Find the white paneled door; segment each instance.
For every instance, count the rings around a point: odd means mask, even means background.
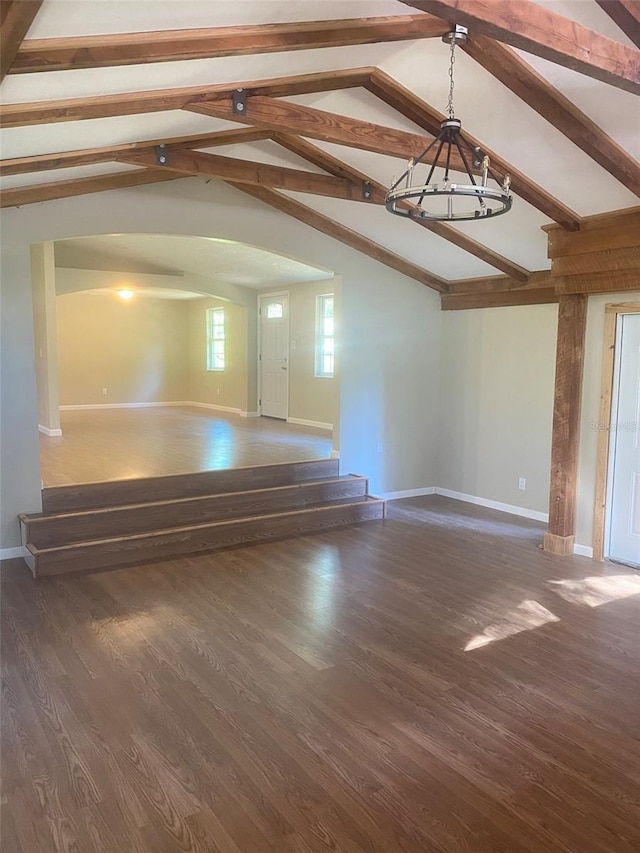
[[[609,465],[609,488],[607,504],[607,556],[612,560],[640,568],[640,314],[621,314],[618,319],[617,342],[615,363],[613,403],[612,408]]]
[[[288,418],[289,374],[289,308],[288,295],[280,294],[260,297],[260,337],[261,341],[260,358],[260,376],[261,384],[260,391],[261,405],[260,410],[262,415],[284,419]]]

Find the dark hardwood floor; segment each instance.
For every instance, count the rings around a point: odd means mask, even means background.
[[[229,853],[561,853],[637,853],[640,848],[640,572],[577,557],[561,558],[539,551],[540,524],[436,497],[392,502],[387,520],[329,533],[100,574],[34,581],[18,561],[2,566],[3,742],[2,853],[168,853],[190,851]]]

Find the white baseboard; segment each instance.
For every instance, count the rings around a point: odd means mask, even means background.
[[[433,495],[436,493],[436,487],[424,487],[422,488],[390,492],[379,494],[376,496],[386,501],[420,496]]]
[[[18,546],[11,548],[0,548],[0,560],[5,560],[19,558],[25,558],[28,552],[26,548],[22,546]]]
[[[287,419],[287,423],[312,427],[323,430],[332,431],[333,429],[333,425],[334,424],[310,420],[288,417]]]
[[[504,512],[539,521],[548,523],[549,518],[548,513],[532,510],[515,505],[508,504],[437,487],[436,494]]]
[[[224,412],[234,414],[242,415],[242,411],[241,408],[224,406],[216,404],[192,401],[184,404],[184,405]]]
[[[74,405],[62,405],[58,408],[62,411],[93,410],[110,409],[145,408],[153,407],[193,407],[204,408],[233,414],[237,414],[243,417],[259,417],[259,412],[248,412],[236,407],[231,407],[209,403],[193,401],[170,401],[166,402],[147,402],[125,403],[88,404]],[[53,432],[45,434],[57,435],[63,432]],[[41,431],[45,431],[45,427],[40,427]]]
[[[41,424],[38,425],[39,432],[40,432],[48,436],[61,436],[63,431],[59,428],[55,429],[51,429]]]
[[[59,407],[60,411],[90,410],[111,409],[137,408],[160,407],[202,405],[183,401],[171,401],[167,402],[147,402],[125,403],[86,404],[78,405],[62,405]]]
[[[333,459],[340,459],[340,451],[335,449],[332,449],[330,458]]]
[[[593,549],[592,547],[576,544],[575,543],[573,554],[593,558]]]

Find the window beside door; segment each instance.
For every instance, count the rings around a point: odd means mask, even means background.
[[[334,374],[335,345],[334,338],[334,294],[323,294],[317,296],[316,307],[315,376],[319,378],[332,378]]]
[[[224,309],[207,309],[206,314],[206,349],[207,371],[223,371],[225,368],[225,314]]]

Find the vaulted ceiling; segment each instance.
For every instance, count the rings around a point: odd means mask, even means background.
[[[535,272],[548,269],[547,238],[541,227],[555,222],[576,231],[585,216],[636,206],[640,188],[640,5],[638,0],[438,0],[324,0],[211,2],[207,0],[43,0],[2,0],[0,177],[1,203],[4,207],[164,180],[225,180],[246,193],[443,292],[460,289],[459,280],[504,276],[512,288],[537,286]],[[455,106],[467,137],[489,154],[497,174],[511,173],[515,200],[511,213],[497,219],[460,224],[411,222],[391,216],[383,207],[385,191],[411,155],[419,153],[437,129],[447,101],[449,47],[440,40],[454,22],[469,27],[469,42],[455,56]],[[244,110],[233,110],[233,91],[245,90]],[[162,164],[155,146],[166,144]]]

